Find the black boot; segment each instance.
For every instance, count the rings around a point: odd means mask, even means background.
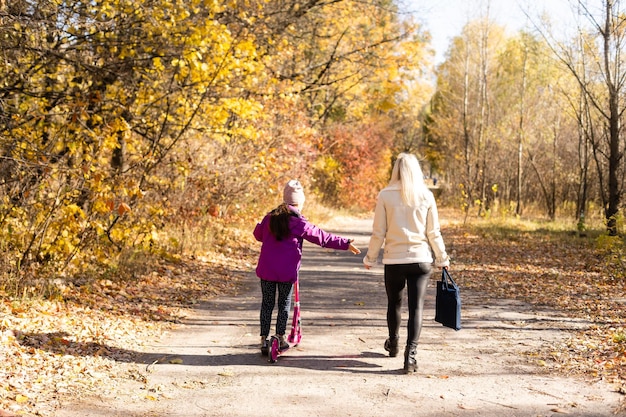
[[[404,372],[407,374],[412,373],[417,371],[418,366],[415,358],[417,346],[415,345],[407,345],[404,355],[405,356],[404,367]]]
[[[384,349],[388,352],[390,357],[395,357],[397,356],[399,352],[398,341],[398,337],[393,338],[392,336],[385,341],[384,345]]]
[[[261,347],[260,345],[261,350],[261,354],[264,356],[268,356],[269,348],[269,342],[267,338],[267,336],[261,336]]]

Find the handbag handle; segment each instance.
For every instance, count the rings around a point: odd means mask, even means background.
[[[446,268],[443,268],[442,271],[442,281],[446,287],[446,288],[450,285],[454,287],[458,286],[457,285],[455,281],[454,281],[449,273]]]

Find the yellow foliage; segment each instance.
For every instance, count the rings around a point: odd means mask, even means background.
[[[340,183],[341,163],[329,156],[320,157],[319,140],[326,127],[318,118],[360,120],[371,114],[399,109],[398,98],[407,85],[404,76],[419,68],[424,43],[408,34],[418,29],[411,23],[401,23],[391,9],[352,0],[311,6],[296,2],[287,6],[266,0],[250,1],[189,0],[181,3],[162,0],[95,0],[66,7],[66,2],[58,2],[54,22],[9,22],[4,40],[16,53],[4,56],[0,72],[3,85],[22,86],[27,75],[28,87],[13,93],[0,127],[0,151],[7,156],[4,184],[0,190],[0,236],[8,263],[18,273],[40,265],[74,272],[93,261],[113,265],[116,254],[129,247],[158,251],[168,240],[158,238],[164,226],[185,227],[188,220],[205,215],[212,219],[255,217],[259,206],[274,204],[285,177],[300,177],[306,182],[313,168],[329,174],[328,190]]]

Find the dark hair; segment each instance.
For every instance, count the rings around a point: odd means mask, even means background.
[[[271,233],[276,239],[276,240],[280,241],[288,237],[290,233],[289,222],[289,216],[298,216],[298,214],[293,212],[289,209],[288,205],[283,203],[276,208],[270,212],[269,228]]]

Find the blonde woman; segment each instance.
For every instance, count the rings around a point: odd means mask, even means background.
[[[395,161],[390,182],[378,195],[375,211],[372,233],[367,252],[363,260],[366,270],[376,265],[380,251],[384,244],[383,257],[385,286],[388,301],[387,314],[387,321],[389,336],[383,346],[392,358],[399,354],[399,336],[403,290],[407,287],[408,310],[407,339],[404,355],[404,373],[416,372],[417,364],[415,356],[422,325],[424,299],[433,264],[437,267],[448,268],[449,260],[440,230],[437,207],[433,194],[426,186],[421,168],[417,159],[413,154],[400,153]]]

